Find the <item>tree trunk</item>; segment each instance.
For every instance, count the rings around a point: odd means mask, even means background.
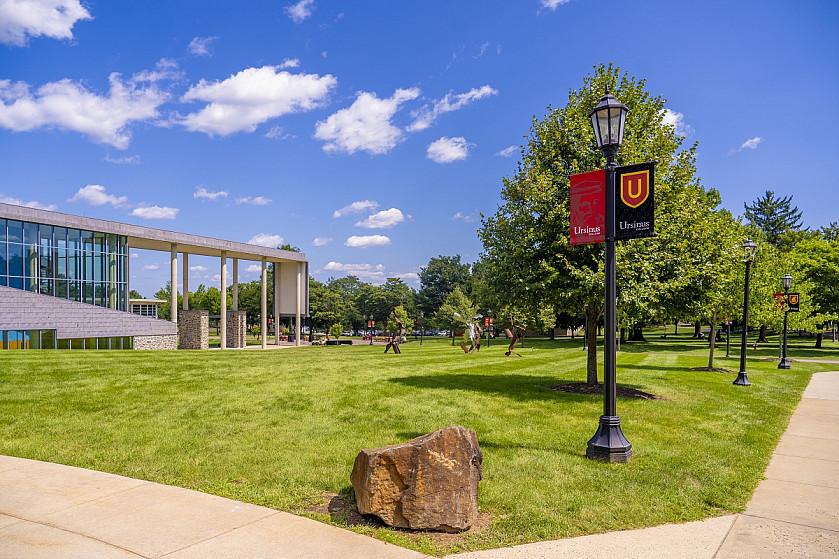
[[[695,338],[699,338],[701,333],[701,324],[698,320],[694,325],[694,333],[692,337]]]
[[[555,328],[550,328],[549,337],[550,340],[553,341],[555,340]]]
[[[642,327],[636,324],[633,329],[632,341],[641,341],[645,342],[647,341],[644,336]]]
[[[627,341],[626,334],[627,329],[622,327],[620,330],[620,339],[621,343],[625,343]]]
[[[716,328],[717,316],[716,311],[714,311],[711,318],[709,339],[710,339],[709,359],[708,366],[709,368],[713,368],[714,352],[715,348],[716,336]]]
[[[766,338],[767,328],[768,330],[768,326],[767,324],[763,324],[760,328],[759,336],[757,342],[760,343],[768,343],[768,340]]]
[[[816,343],[815,348],[822,348],[822,346],[823,332],[818,332],[816,338]]]
[[[675,322],[674,335],[676,335],[678,334],[678,321]]]
[[[587,340],[587,375],[586,384],[590,386],[595,386],[598,384],[597,365],[597,336],[598,328],[588,328],[585,333]],[[597,321],[597,310],[592,310],[588,312],[588,325],[594,325]]]

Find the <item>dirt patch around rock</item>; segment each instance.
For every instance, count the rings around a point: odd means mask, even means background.
[[[570,383],[561,385],[551,386],[550,389],[556,391],[578,394],[593,395],[603,395],[604,384],[599,384],[591,386],[585,383]],[[618,397],[651,400],[664,399],[660,396],[622,385],[616,385],[616,394]]]
[[[328,514],[335,523],[351,527],[360,526],[375,528],[388,528],[407,535],[413,540],[422,537],[431,538],[438,547],[449,547],[456,546],[464,542],[467,536],[480,533],[491,527],[491,515],[480,512],[477,519],[470,529],[459,533],[448,533],[440,531],[424,530],[413,530],[401,528],[390,527],[377,517],[373,515],[363,515],[359,512],[355,502],[342,495],[333,493],[324,493],[322,502],[311,505],[305,509],[306,512]]]
[[[714,372],[727,373],[732,374],[735,372],[728,369],[723,368],[709,367],[695,367],[688,369],[692,371]]]

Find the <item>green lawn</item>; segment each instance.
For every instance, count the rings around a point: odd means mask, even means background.
[[[813,372],[836,369],[839,365],[794,363],[791,371],[778,371],[776,363],[755,358],[747,364],[751,388],[733,387],[734,375],[688,370],[707,364],[707,345],[680,336],[676,339],[651,336],[648,344],[626,344],[618,357],[618,382],[664,397],[660,401],[617,399],[624,432],[633,445],[634,460],[628,465],[607,465],[586,460],[584,453],[602,412],[602,398],[551,391],[549,386],[585,380],[582,340],[526,340],[522,358],[503,356],[506,344],[499,340],[476,355],[466,355],[444,338],[404,344],[402,355],[384,354],[382,345],[310,347],[266,351],[158,352],[37,351],[0,353],[0,453],[79,466],[189,488],[303,514],[342,526],[344,516],[304,512],[330,493],[353,494],[348,478],[358,450],[396,443],[453,423],[475,429],[484,455],[484,477],[480,487],[481,509],[493,518],[490,528],[464,538],[457,549],[477,549],[704,518],[742,510],[765,469],[772,451]],[[354,527],[383,539],[437,555],[455,550],[395,529]],[[723,343],[715,365],[738,371],[737,348],[727,360]],[[828,343],[819,356],[839,359],[836,344]]]

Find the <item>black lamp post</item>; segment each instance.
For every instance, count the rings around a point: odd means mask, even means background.
[[[369,317],[370,331],[370,344],[368,345],[373,345],[373,316],[372,313]]]
[[[422,310],[420,313],[420,344],[422,345],[423,341],[424,331],[423,321],[424,317],[424,313]]]
[[[790,362],[787,357],[787,348],[788,316],[789,312],[788,301],[788,294],[792,284],[793,278],[787,273],[782,279],[782,284],[785,295],[785,310],[784,317],[783,340],[783,351],[782,358],[778,366],[779,369],[790,369],[791,367]]]
[[[747,336],[748,322],[749,300],[750,267],[755,255],[757,244],[750,239],[747,239],[742,246],[742,259],[746,266],[745,271],[744,303],[743,314],[743,327],[741,347],[740,366],[740,370],[736,379],[732,384],[740,386],[750,386],[751,384],[748,379],[745,366],[746,356]]]
[[[608,90],[589,114],[594,128],[597,144],[606,159],[605,274],[604,377],[604,412],[599,421],[599,425],[595,434],[588,442],[586,454],[587,458],[614,463],[627,463],[632,457],[631,445],[623,435],[616,409],[616,286],[615,235],[615,192],[616,156],[623,139],[623,134],[628,108],[611,95]]]

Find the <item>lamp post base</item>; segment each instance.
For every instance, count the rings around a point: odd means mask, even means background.
[[[743,386],[751,386],[751,384],[747,377],[747,373],[744,371],[740,371],[736,379],[733,383],[734,385]]]
[[[790,369],[791,367],[790,361],[785,357],[783,358],[782,358],[778,366],[779,369]]]
[[[632,457],[631,445],[622,433],[619,417],[602,415],[600,419],[599,425],[595,434],[588,442],[586,457],[590,459],[611,463],[628,463]]]

